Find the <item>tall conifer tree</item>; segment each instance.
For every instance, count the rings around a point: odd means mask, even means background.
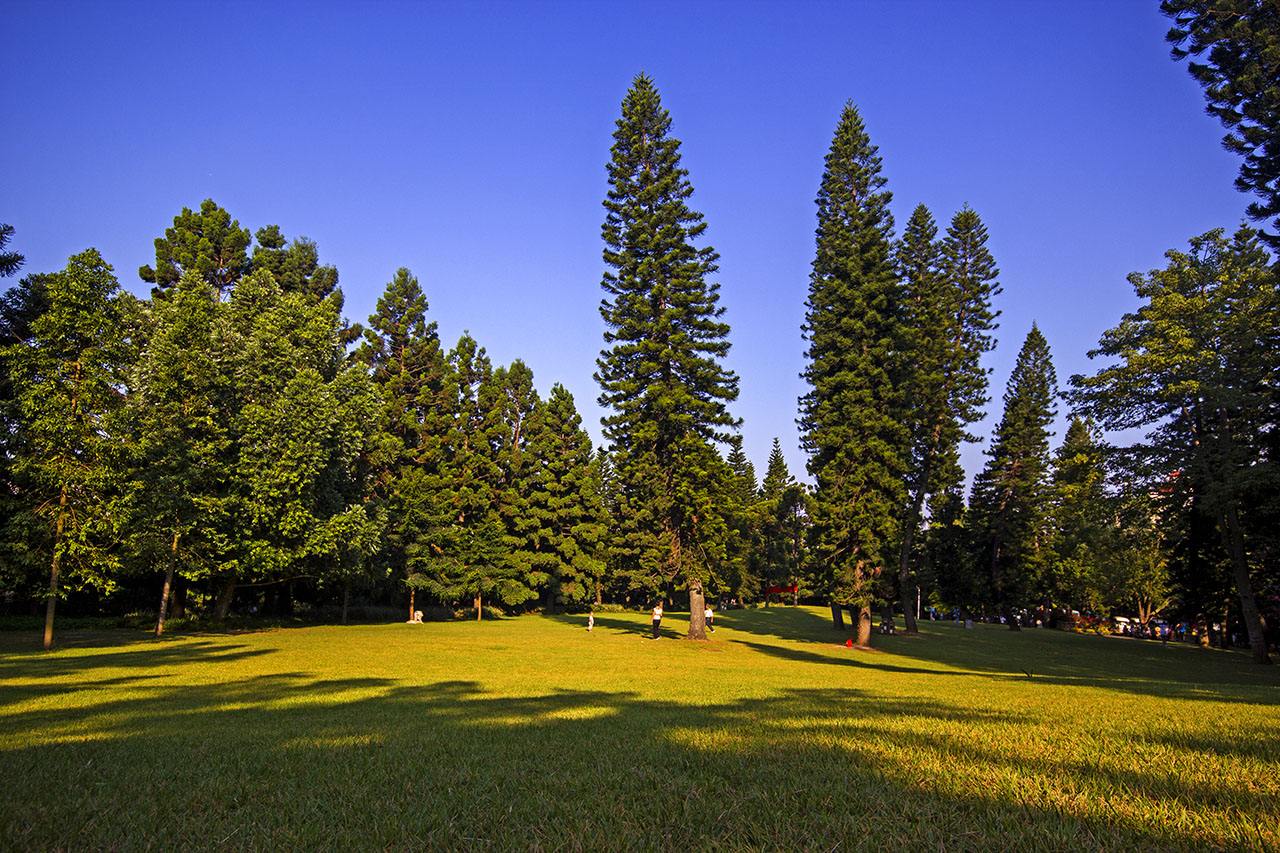
[[[936,229],[929,211],[921,204],[913,213],[899,248],[898,261],[906,289],[905,302],[911,356],[907,382],[910,405],[904,413],[911,432],[911,449],[906,483],[908,500],[902,531],[898,570],[899,592],[908,632],[915,632],[915,569],[920,555],[916,546],[927,496],[944,491],[953,483],[949,474],[957,468],[961,441],[974,440],[966,428],[981,418],[987,399],[987,371],[981,365],[981,356],[995,347],[992,335],[997,314],[991,307],[991,299],[1000,292],[995,262],[986,246],[988,233],[977,213],[966,207],[954,216],[944,241],[936,241]]]
[[[892,253],[893,222],[879,156],[854,105],[849,102],[841,114],[826,160],[817,202],[818,224],[804,330],[809,343],[804,377],[811,388],[799,401],[802,438],[817,485],[815,517],[818,557],[829,570],[828,584],[834,619],[843,605],[857,611],[857,643],[869,644],[874,580],[884,566],[887,549],[896,538],[903,497],[908,435],[901,418],[904,333],[901,288]]]
[[[1047,550],[1047,522],[1050,508],[1050,427],[1056,414],[1057,382],[1047,341],[1034,323],[1019,353],[1004,398],[1004,414],[993,435],[987,463],[975,482],[970,503],[978,566],[985,571],[991,594],[1012,630],[1019,630],[1019,621],[1013,611],[1034,584]]]
[[[416,277],[407,268],[400,268],[386,288],[369,320],[357,358],[366,365],[381,394],[380,439],[371,453],[372,495],[387,514],[386,533],[378,559],[394,577],[408,581],[411,556],[429,550],[436,532],[447,523],[449,512],[444,503],[443,465],[446,439],[451,422],[447,391],[447,370],[435,323],[426,321],[428,302]],[[410,586],[409,617],[415,609],[414,586]]]
[[[652,81],[641,73],[627,93],[614,134],[603,235],[607,270],[601,283],[607,295],[601,305],[606,345],[597,362],[601,405],[612,412],[602,420],[620,490],[620,558],[634,588],[657,593],[668,585],[687,586],[691,611],[689,638],[705,639],[703,586],[723,547],[725,523],[715,498],[724,465],[713,443],[727,441],[737,423],[726,407],[738,394],[738,377],[721,364],[730,347],[717,284],[707,279],[716,272],[718,255],[710,246],[694,247],[707,228],[702,216],[686,204],[694,191],[680,162],[679,141],[669,135],[671,120]]]

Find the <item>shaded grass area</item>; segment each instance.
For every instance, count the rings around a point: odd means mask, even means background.
[[[53,654],[36,653],[34,637],[0,636],[0,844],[2,848],[356,846],[512,848],[882,848],[1280,848],[1280,678],[1238,654],[1114,639],[926,623],[923,637],[881,637],[879,652],[847,651],[817,608],[723,612],[711,643],[682,642],[683,620],[664,619],[664,639],[648,640],[645,614],[602,614],[589,634],[582,617],[527,617],[499,622],[306,628],[148,640],[127,632],[83,632]]]

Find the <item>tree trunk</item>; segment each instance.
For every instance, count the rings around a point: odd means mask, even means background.
[[[703,589],[700,581],[691,581],[689,588],[690,617],[687,638],[693,640],[706,640],[707,636],[705,620],[705,599]]]
[[[350,596],[350,579],[344,581],[342,606],[341,615],[341,623],[344,625],[348,624],[348,615]]]
[[[215,619],[220,621],[224,620],[228,617],[234,598],[236,587],[236,582],[234,578],[228,578],[219,592],[217,598],[215,606]]]
[[[180,532],[175,529],[172,541],[171,553],[167,568],[163,585],[156,628],[155,633],[156,637],[161,637],[163,633],[178,555]]]
[[[871,648],[872,620],[871,608],[868,606],[861,606],[857,611],[856,634],[855,644],[859,647],[864,648]]]
[[[597,580],[595,584],[595,604],[598,606],[602,604],[602,584]]]
[[[1271,662],[1267,651],[1265,637],[1265,625],[1257,606],[1248,568],[1243,539],[1236,506],[1233,502],[1227,510],[1225,521],[1225,531],[1228,539],[1227,543],[1240,599],[1245,626],[1255,663],[1267,664]],[[1224,636],[1227,627],[1224,619]]]
[[[61,559],[60,544],[65,529],[66,509],[68,498],[67,488],[64,484],[61,490],[59,501],[59,508],[55,526],[55,535],[51,564],[50,585],[46,608],[46,615],[43,642],[43,646],[45,650],[51,649],[53,644],[53,629]]]
[[[476,613],[476,621],[482,621],[482,597],[478,592],[474,599],[474,606]]]
[[[171,598],[169,608],[169,618],[180,619],[186,617],[185,609],[186,583],[182,576],[176,576],[173,587],[171,591]]]
[[[833,626],[833,630],[843,631],[845,627],[842,608],[839,604],[832,602],[830,606]]]
[[[915,585],[911,582],[913,549],[923,503],[925,490],[922,485],[916,490],[907,520],[900,552],[898,574],[900,602],[904,613],[905,633],[912,634],[919,633],[913,603],[910,599],[910,591]]]
[[[410,587],[409,612],[409,621],[413,621],[415,614],[415,600],[416,590],[414,587]]]

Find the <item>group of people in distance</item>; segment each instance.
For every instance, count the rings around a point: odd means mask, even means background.
[[[652,639],[658,639],[660,635],[660,628],[664,610],[660,600],[652,609]],[[714,610],[709,604],[705,606],[704,617],[708,631],[714,634]],[[595,620],[595,614],[593,610],[588,614],[587,627],[588,632],[593,631]]]

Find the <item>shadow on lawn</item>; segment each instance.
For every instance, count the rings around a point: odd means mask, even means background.
[[[1280,676],[1275,667],[1257,667],[1243,654],[1201,649],[1187,645],[1068,634],[1050,629],[1028,629],[1017,633],[996,625],[979,624],[973,631],[945,622],[922,622],[920,636],[873,634],[873,648],[920,662],[919,668],[889,661],[878,654],[838,649],[847,634],[833,629],[825,613],[806,608],[776,607],[729,612],[721,617],[721,624],[735,631],[783,643],[735,639],[764,654],[803,662],[937,676],[970,675],[994,679],[1101,688],[1174,699],[1267,705],[1280,705]]]
[[[1036,721],[1013,713],[970,710],[928,699],[885,696],[854,689],[795,689],[773,696],[694,706],[642,699],[631,693],[563,690],[521,697],[491,695],[471,681],[414,685],[382,678],[319,680],[291,673],[199,686],[136,686],[129,697],[0,718],[0,773],[27,783],[0,796],[0,846],[30,848],[77,846],[221,846],[234,835],[235,846],[617,848],[759,847],[910,846],[921,847],[1158,848],[1256,845],[1280,840],[1270,815],[1275,795],[1225,780],[1187,784],[1160,772],[1110,766],[1115,757],[1078,756],[1058,749],[1030,759],[1009,744],[1035,734]],[[1126,803],[1147,804],[1145,821],[1115,811],[1117,791]],[[1274,743],[1263,759],[1278,759]]]

